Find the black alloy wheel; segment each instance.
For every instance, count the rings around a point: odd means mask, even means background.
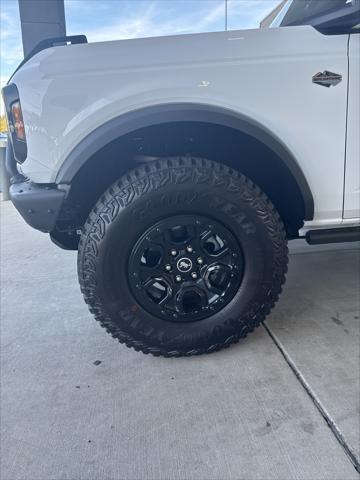
[[[145,232],[133,248],[129,262],[129,280],[132,291],[139,304],[151,314],[170,321],[185,322],[200,320],[208,317],[220,310],[234,297],[241,283],[244,266],[241,248],[233,234],[224,226],[208,217],[193,215],[173,216],[162,220]]]

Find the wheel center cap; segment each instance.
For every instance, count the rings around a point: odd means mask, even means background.
[[[181,258],[177,261],[177,268],[181,273],[185,273],[189,272],[192,268],[193,264],[191,260],[189,258],[185,257]]]

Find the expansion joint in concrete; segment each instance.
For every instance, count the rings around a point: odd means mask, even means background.
[[[341,446],[357,471],[360,472],[360,463],[355,453],[344,437],[341,431],[314,391],[298,368],[295,362],[291,358],[284,346],[275,334],[274,334],[264,321],[263,325],[268,334],[280,352],[288,365],[302,386],[325,421],[338,442]]]

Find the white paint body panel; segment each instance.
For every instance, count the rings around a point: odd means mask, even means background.
[[[360,35],[351,35],[349,45],[349,95],[348,118],[347,139],[346,160],[345,183],[344,212],[344,218],[353,219],[360,217],[360,122]]]
[[[307,26],[273,29],[262,29],[130,40],[58,47],[42,51],[17,72],[12,81],[19,87],[28,143],[28,157],[23,166],[24,173],[37,183],[53,182],[60,167],[73,149],[82,139],[104,123],[127,112],[154,105],[184,102],[218,106],[242,113],[260,123],[285,143],[297,160],[307,180],[314,197],[316,217],[308,226],[340,225],[342,220],[347,86],[347,35],[326,36]],[[325,88],[312,83],[312,76],[323,69],[343,75],[343,81],[335,87]]]

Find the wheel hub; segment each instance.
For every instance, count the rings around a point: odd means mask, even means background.
[[[244,265],[241,247],[231,231],[218,222],[203,216],[182,215],[162,220],[145,232],[133,248],[129,260],[129,282],[134,296],[140,305],[151,314],[170,321],[184,322],[200,320],[212,315],[229,303],[239,289],[243,277]]]
[[[177,262],[176,267],[177,265],[177,270],[182,273],[188,273],[191,269],[192,271],[193,264],[191,259],[186,257],[181,257]]]

